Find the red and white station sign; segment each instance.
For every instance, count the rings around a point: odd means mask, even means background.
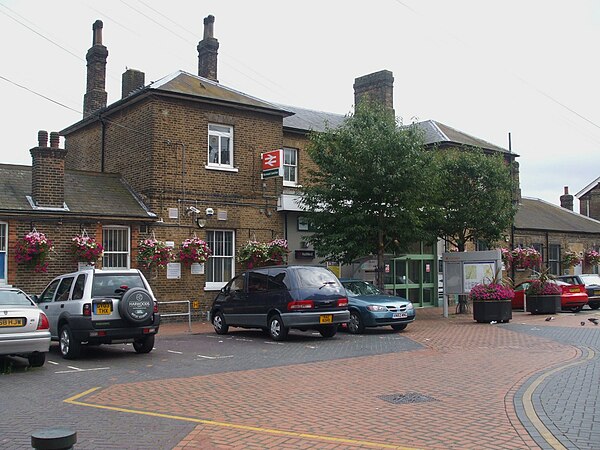
[[[283,162],[283,150],[279,149],[277,150],[270,151],[261,154],[262,170],[262,174],[263,178],[266,178],[274,176],[282,176]]]

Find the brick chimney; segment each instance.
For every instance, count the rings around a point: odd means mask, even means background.
[[[394,113],[393,102],[393,84],[394,80],[392,72],[385,70],[366,75],[355,79],[354,85],[355,107],[362,101],[369,101],[379,103]]]
[[[126,97],[133,92],[144,87],[145,83],[145,73],[138,70],[132,69],[127,69],[122,75],[122,98]]]
[[[48,147],[48,135],[47,131],[38,131],[38,147],[34,147],[30,151],[32,158],[32,200],[36,206],[41,207],[63,208],[64,204],[64,192],[65,158],[68,150],[59,148],[59,134],[56,132],[50,132],[50,147]]]
[[[574,199],[573,195],[568,194],[568,186],[564,186],[564,195],[560,196],[560,201],[561,207],[565,208],[569,210],[573,211]]]
[[[107,103],[107,93],[105,89],[106,75],[106,63],[108,55],[108,50],[102,43],[102,35],[103,21],[97,20],[93,25],[93,39],[92,46],[88,51],[86,56],[87,62],[87,88],[84,96],[83,115],[84,118],[89,116],[99,109],[106,107]]]
[[[203,40],[199,42],[197,47],[198,53],[198,75],[205,78],[218,82],[217,75],[217,63],[218,49],[219,45],[218,40],[213,37],[214,23],[215,19],[213,15],[209,15],[204,20],[204,31]]]

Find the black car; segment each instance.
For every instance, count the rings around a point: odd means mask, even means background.
[[[284,340],[291,328],[303,330],[315,329],[324,337],[333,337],[336,333],[339,324],[349,321],[348,301],[345,290],[336,276],[323,266],[291,265],[266,267],[247,270],[234,278],[223,287],[211,306],[210,317],[216,333],[227,334],[229,327],[260,328],[268,332],[271,338],[277,341]]]
[[[600,275],[596,274],[581,274],[577,275],[567,275],[554,277],[557,279],[570,284],[584,285],[588,296],[588,306],[593,310],[600,308]]]

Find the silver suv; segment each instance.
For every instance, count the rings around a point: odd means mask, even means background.
[[[117,270],[99,270],[93,268],[59,276],[52,280],[40,296],[34,296],[34,300],[49,319],[52,340],[59,341],[61,355],[67,359],[78,358],[82,344],[94,345],[132,342],[136,353],[148,353],[153,349],[155,336],[159,329],[160,318],[157,302],[147,281],[142,273],[137,269]]]

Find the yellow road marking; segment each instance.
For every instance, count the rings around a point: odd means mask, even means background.
[[[543,423],[535,411],[533,405],[532,396],[535,391],[545,379],[552,375],[569,367],[580,364],[590,360],[595,356],[595,352],[591,349],[586,347],[588,351],[588,356],[583,360],[579,360],[557,368],[543,374],[534,381],[526,390],[523,397],[524,410],[532,424],[551,447],[556,450],[567,450],[552,434]]]
[[[146,411],[99,405],[79,401],[79,399],[93,392],[97,391],[101,387],[96,387],[71,397],[64,400],[65,403],[76,405],[121,412],[155,417],[183,421],[220,427],[236,429],[276,435],[317,440],[336,443],[340,443],[364,446],[376,448],[402,450],[419,450],[419,449],[368,441],[343,438],[282,430],[250,426],[245,425],[194,418]]]

